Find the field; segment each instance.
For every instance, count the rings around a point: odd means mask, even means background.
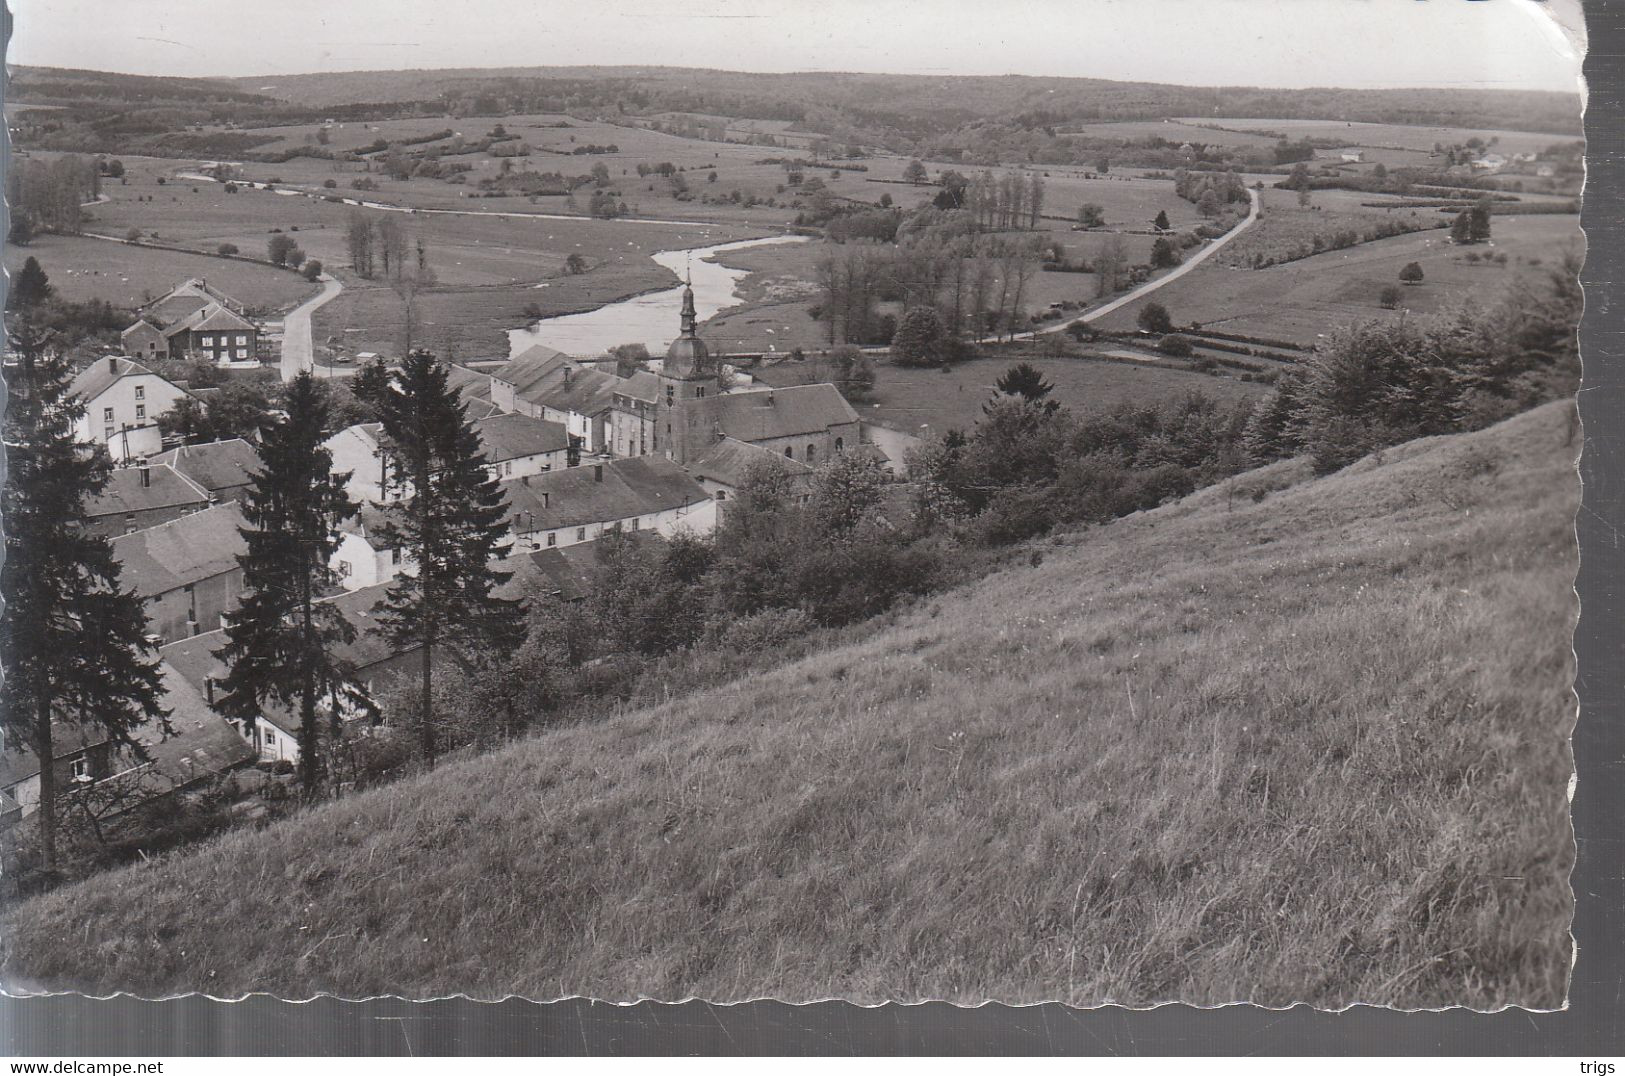
[[[1449,244],[1443,232],[1429,231],[1386,239],[1259,270],[1244,270],[1208,263],[1150,296],[1099,319],[1098,327],[1113,330],[1133,330],[1140,307],[1152,299],[1165,305],[1176,323],[1200,322],[1206,328],[1309,345],[1332,328],[1358,319],[1397,317],[1400,313],[1381,309],[1377,300],[1383,287],[1397,283],[1399,269],[1412,260],[1419,262],[1426,273],[1423,284],[1402,288],[1402,309],[1425,314],[1453,302],[1470,299],[1491,300],[1499,289],[1512,285],[1522,275],[1547,273],[1556,267],[1565,250],[1582,251],[1584,238],[1573,216],[1538,215],[1522,217],[1494,217],[1492,243],[1466,248]],[[1466,261],[1467,253],[1508,255],[1507,265]]]
[[[1107,409],[1122,403],[1160,403],[1197,390],[1225,401],[1255,398],[1269,390],[1266,385],[1224,376],[1211,376],[1158,364],[1079,357],[1051,358],[1015,351],[956,365],[947,372],[879,363],[873,402],[856,406],[862,420],[916,436],[939,434],[951,428],[968,429],[982,417],[982,405],[993,395],[993,382],[1018,361],[1034,365],[1055,388],[1051,398],[1080,413]],[[762,382],[775,385],[799,383],[796,364],[790,363],[753,372]]]
[[[541,735],[519,745],[60,890],[11,910],[0,923],[0,972],[9,990],[280,995],[640,998],[920,1000],[1150,1004],[1159,1002],[1556,1008],[1570,958],[1572,832],[1568,820],[1577,481],[1571,405],[1554,404],[1480,434],[1410,443],[1315,482],[1301,462],[1280,464],[1171,505],[1023,551],[1017,566],[901,613],[876,634],[701,696]]]
[[[267,312],[290,308],[318,289],[291,271],[231,259],[136,247],[127,244],[81,236],[38,235],[27,247],[6,245],[3,262],[8,273],[16,274],[29,256],[37,259],[48,275],[58,295],[71,300],[103,299],[117,306],[133,308],[162,295],[190,277],[202,277],[250,307]]]
[[[1276,119],[1188,118],[1172,121],[1183,126],[1190,125],[1204,137],[1186,136],[1193,141],[1218,141],[1225,138],[1249,137],[1238,132],[1264,131],[1277,132],[1292,139],[1311,138],[1339,141],[1352,147],[1387,148],[1431,152],[1435,142],[1447,146],[1466,143],[1470,139],[1495,140],[1495,151],[1504,154],[1538,152],[1556,143],[1574,140],[1557,134],[1518,131],[1313,120]],[[1231,129],[1227,131],[1206,130],[1196,125],[1207,125]],[[1263,141],[1275,141],[1272,135]]]

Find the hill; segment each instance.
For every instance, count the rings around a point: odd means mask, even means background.
[[[1554,1007],[1562,1002],[1569,963],[1571,831],[1567,813],[1578,488],[1572,406],[1555,403],[1478,433],[1413,442],[1316,481],[1301,460],[1273,465],[1162,508],[1036,546],[1020,565],[915,607],[873,636],[710,694],[541,735],[510,748],[31,900],[0,920],[0,973],[10,989],[176,992],[503,997],[880,999],[1151,1004],[1160,1001]]]

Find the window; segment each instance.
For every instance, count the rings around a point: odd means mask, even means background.
[[[716,491],[715,498],[719,502],[727,500],[727,491],[720,489]]]
[[[843,438],[837,437],[835,440],[835,451],[838,453],[843,451],[844,447],[844,443]]]
[[[276,741],[276,737],[274,732],[267,727],[264,731],[264,741],[267,746],[275,745]]]
[[[675,395],[675,387],[671,385],[666,385],[666,401],[668,406],[674,405]]]
[[[352,572],[352,566],[350,562],[346,561],[338,561],[337,575],[341,578],[348,578]]]
[[[117,434],[114,427],[109,425],[104,428],[104,442],[111,442]]]
[[[136,405],[135,414],[136,420],[139,422],[145,421],[146,417],[146,409],[144,404]]]
[[[697,398],[704,398],[706,394],[705,386],[697,386],[695,392]]]
[[[239,359],[247,359],[247,348],[237,348],[234,356]]]
[[[141,401],[145,399],[145,385],[136,385],[134,388],[134,400]]]
[[[806,462],[811,463],[815,461],[816,457],[816,445],[809,442],[804,457]]]
[[[246,347],[248,340],[246,334],[240,334],[236,336],[235,344],[241,347]]]
[[[786,446],[784,451],[785,457],[793,459],[793,446]]]
[[[547,536],[546,545],[549,547],[556,547],[557,537],[556,532],[549,532]]]
[[[391,559],[391,563],[397,565],[400,563],[401,555],[401,551],[398,547],[390,550]]]
[[[200,337],[200,345],[204,347],[213,347],[213,336],[209,335],[205,335]]]
[[[104,407],[104,423],[110,424],[114,422],[114,409],[111,407]]]
[[[587,527],[579,527],[576,532],[576,542],[585,541],[587,534]]]
[[[505,461],[502,465],[504,475],[511,475],[513,470],[513,466],[511,461]]]
[[[641,517],[637,518],[634,518],[631,525],[631,529],[635,531],[639,529],[641,524]]]
[[[90,764],[88,758],[82,756],[72,760],[71,765],[72,773],[72,777],[76,782],[90,779]]]

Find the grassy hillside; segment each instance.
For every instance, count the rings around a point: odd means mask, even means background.
[[[0,920],[0,973],[9,987],[110,991],[438,996],[811,998],[1123,1002],[1558,1006],[1568,971],[1571,837],[1567,814],[1577,491],[1572,408],[1554,404],[1479,434],[1417,442],[1314,482],[1302,463],[1281,463],[1179,503],[1036,547],[1029,562],[905,613],[878,635],[706,696],[543,735],[512,748],[33,900]]]

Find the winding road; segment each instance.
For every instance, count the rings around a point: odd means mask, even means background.
[[[322,291],[285,315],[281,347],[280,376],[284,382],[290,381],[301,371],[310,370],[322,377],[322,373],[315,368],[311,317],[316,310],[337,296],[343,289],[341,282],[325,272],[320,276]]]
[[[1163,276],[1143,284],[1109,303],[1076,317],[1028,333],[1016,334],[1015,339],[1034,339],[1041,335],[1065,330],[1075,324],[1087,324],[1147,295],[1192,271],[1256,221],[1261,208],[1259,193],[1250,187],[1247,191],[1250,201],[1249,213],[1246,218],[1221,237],[1204,246],[1201,250]]]

